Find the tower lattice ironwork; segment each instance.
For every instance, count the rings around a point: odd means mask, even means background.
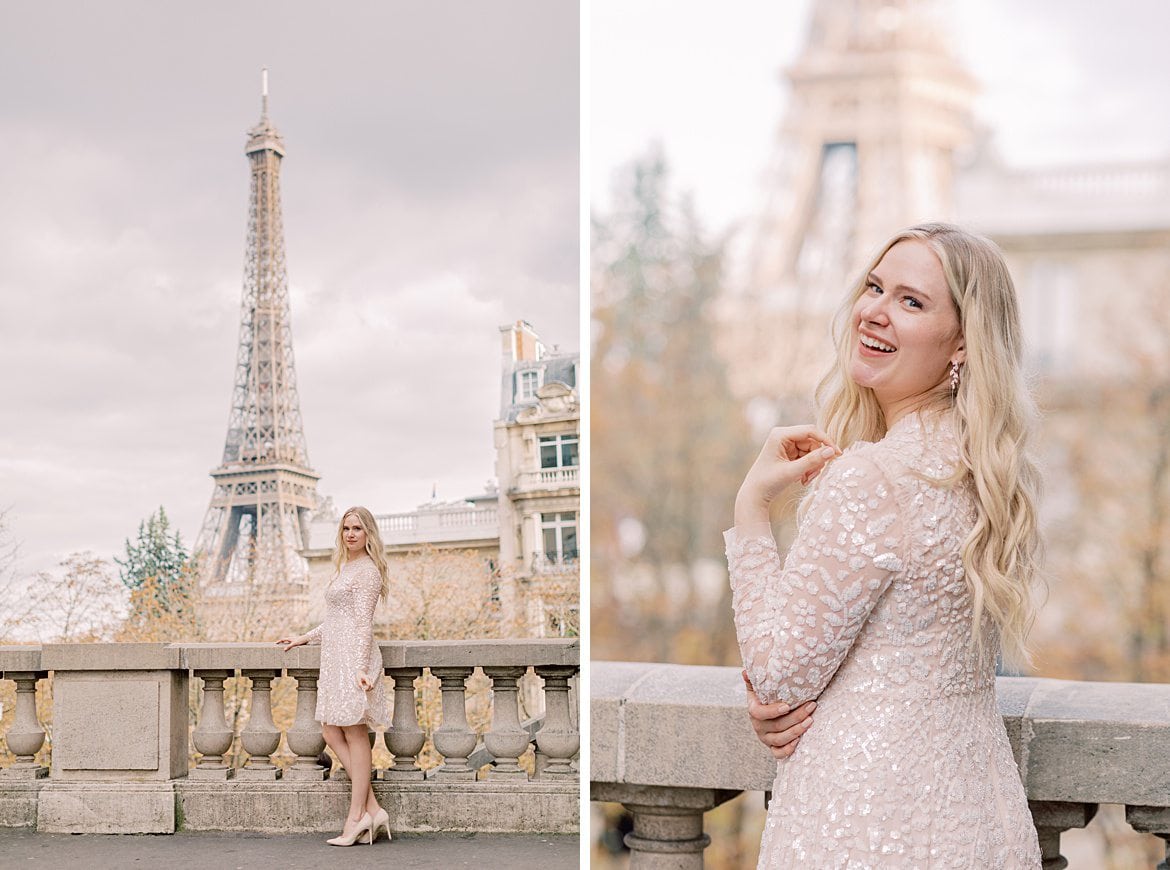
[[[267,75],[265,70],[262,88],[262,117],[249,131],[245,152],[250,163],[251,193],[237,364],[227,434],[221,464],[210,473],[216,484],[196,547],[200,563],[200,585],[204,599],[246,600],[257,603],[278,600],[294,604],[308,600],[308,565],[301,553],[308,542],[308,515],[318,504],[316,486],[319,476],[309,466],[295,374],[279,183],[280,167],[285,151],[283,138],[268,117]]]
[[[732,388],[742,399],[772,404],[794,397],[795,404],[761,413],[761,418],[800,419],[812,413],[805,403],[832,358],[827,327],[849,284],[874,248],[900,228],[920,221],[952,218],[956,156],[975,139],[971,110],[975,84],[949,47],[941,6],[933,0],[814,0],[807,41],[797,61],[785,71],[789,89],[788,105],[776,139],[774,156],[762,186],[767,198],[748,231],[743,293],[725,306],[727,358],[745,362],[732,368]]]

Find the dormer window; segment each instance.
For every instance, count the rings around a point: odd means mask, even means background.
[[[533,369],[520,372],[517,377],[517,401],[528,401],[536,398],[536,392],[540,385],[540,374],[538,370]]]

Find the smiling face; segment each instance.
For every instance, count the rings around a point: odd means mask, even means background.
[[[950,362],[964,363],[965,354],[958,316],[938,257],[924,241],[907,238],[892,246],[869,274],[862,294],[854,304],[851,318],[853,347],[850,362],[850,376],[857,385],[872,389],[889,426],[906,413],[925,405],[947,381]]]
[[[342,528],[342,536],[347,552],[347,558],[355,558],[365,554],[366,550],[367,534],[356,514],[350,513],[344,517]]]

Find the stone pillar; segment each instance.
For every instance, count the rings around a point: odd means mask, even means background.
[[[33,758],[45,742],[45,732],[39,723],[37,716],[35,694],[37,680],[47,676],[47,671],[6,671],[2,676],[16,683],[17,691],[13,723],[5,736],[9,750],[17,757],[13,765],[0,771],[0,777],[7,779],[38,779],[48,776],[48,768],[38,765]]]
[[[1170,870],[1170,808],[1164,807],[1132,806],[1126,806],[1125,812],[1127,821],[1137,832],[1153,834],[1164,841],[1165,851],[1164,859],[1156,866],[1156,870]]]
[[[193,674],[203,682],[203,695],[198,724],[192,733],[192,741],[195,748],[202,756],[194,769],[189,772],[189,776],[194,779],[228,780],[234,773],[224,758],[231,746],[234,737],[232,729],[226,724],[224,705],[224,681],[234,675],[230,670],[197,670]]]
[[[320,724],[314,718],[316,708],[318,671],[306,669],[290,669],[286,672],[297,681],[297,701],[294,723],[286,734],[286,741],[289,748],[297,757],[292,766],[284,772],[284,780],[307,781],[323,781],[328,773],[318,762],[318,756],[324,749],[325,743]]]
[[[468,757],[475,748],[476,736],[470,729],[466,717],[465,694],[465,681],[474,672],[472,667],[439,667],[431,669],[431,673],[441,680],[442,704],[442,724],[433,734],[434,749],[444,756],[444,764],[435,771],[435,777],[442,781],[468,781],[476,779],[476,772],[468,764]]]
[[[1085,827],[1096,814],[1098,804],[1049,801],[1029,801],[1029,806],[1038,835],[1043,870],[1062,870],[1068,866],[1068,861],[1060,853],[1060,835],[1066,830]]]
[[[570,777],[575,775],[570,761],[580,748],[580,736],[570,717],[568,694],[569,680],[578,670],[573,666],[537,666],[534,671],[544,679],[545,705],[544,724],[535,736],[538,750],[547,756],[547,763],[540,776],[559,777]]]
[[[416,709],[414,681],[422,675],[422,668],[389,668],[388,673],[394,678],[394,697],[392,727],[385,732],[386,747],[394,757],[394,765],[383,771],[382,779],[391,781],[422,780],[425,772],[417,765],[417,756],[425,744],[425,735],[418,725]]]
[[[495,757],[495,764],[488,777],[494,780],[527,780],[528,774],[518,766],[518,759],[526,750],[530,740],[528,732],[521,728],[519,721],[517,687],[518,680],[525,674],[525,667],[484,667],[483,671],[492,681],[492,727],[484,738],[485,747]]]
[[[243,768],[237,771],[237,778],[251,780],[276,780],[281,778],[281,772],[273,762],[271,756],[278,749],[281,734],[274,725],[271,714],[271,682],[281,672],[269,669],[253,670],[242,670],[242,675],[251,680],[251,711],[247,725],[241,733],[241,745],[250,756]]]
[[[738,795],[739,791],[710,789],[594,783],[591,790],[591,800],[619,802],[633,815],[634,830],[625,836],[624,842],[631,851],[629,870],[703,870],[703,851],[711,840],[703,831],[703,813]]]
[[[188,778],[191,752],[189,675],[177,646],[155,643],[73,644],[42,644],[41,668],[53,672],[53,713],[51,774],[40,790],[36,822],[39,833],[174,833],[176,822],[175,782]]]

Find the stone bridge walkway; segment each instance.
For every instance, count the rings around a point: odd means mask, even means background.
[[[312,870],[328,866],[344,866],[347,870],[417,868],[424,870],[445,870],[449,868],[505,868],[509,870],[565,870],[579,867],[579,837],[575,835],[533,834],[403,834],[388,842],[342,848],[328,846],[320,834],[273,835],[246,833],[199,832],[156,835],[41,834],[25,828],[0,828],[0,864],[5,868],[85,868],[89,870],[123,870],[129,868],[165,868],[169,870]]]

